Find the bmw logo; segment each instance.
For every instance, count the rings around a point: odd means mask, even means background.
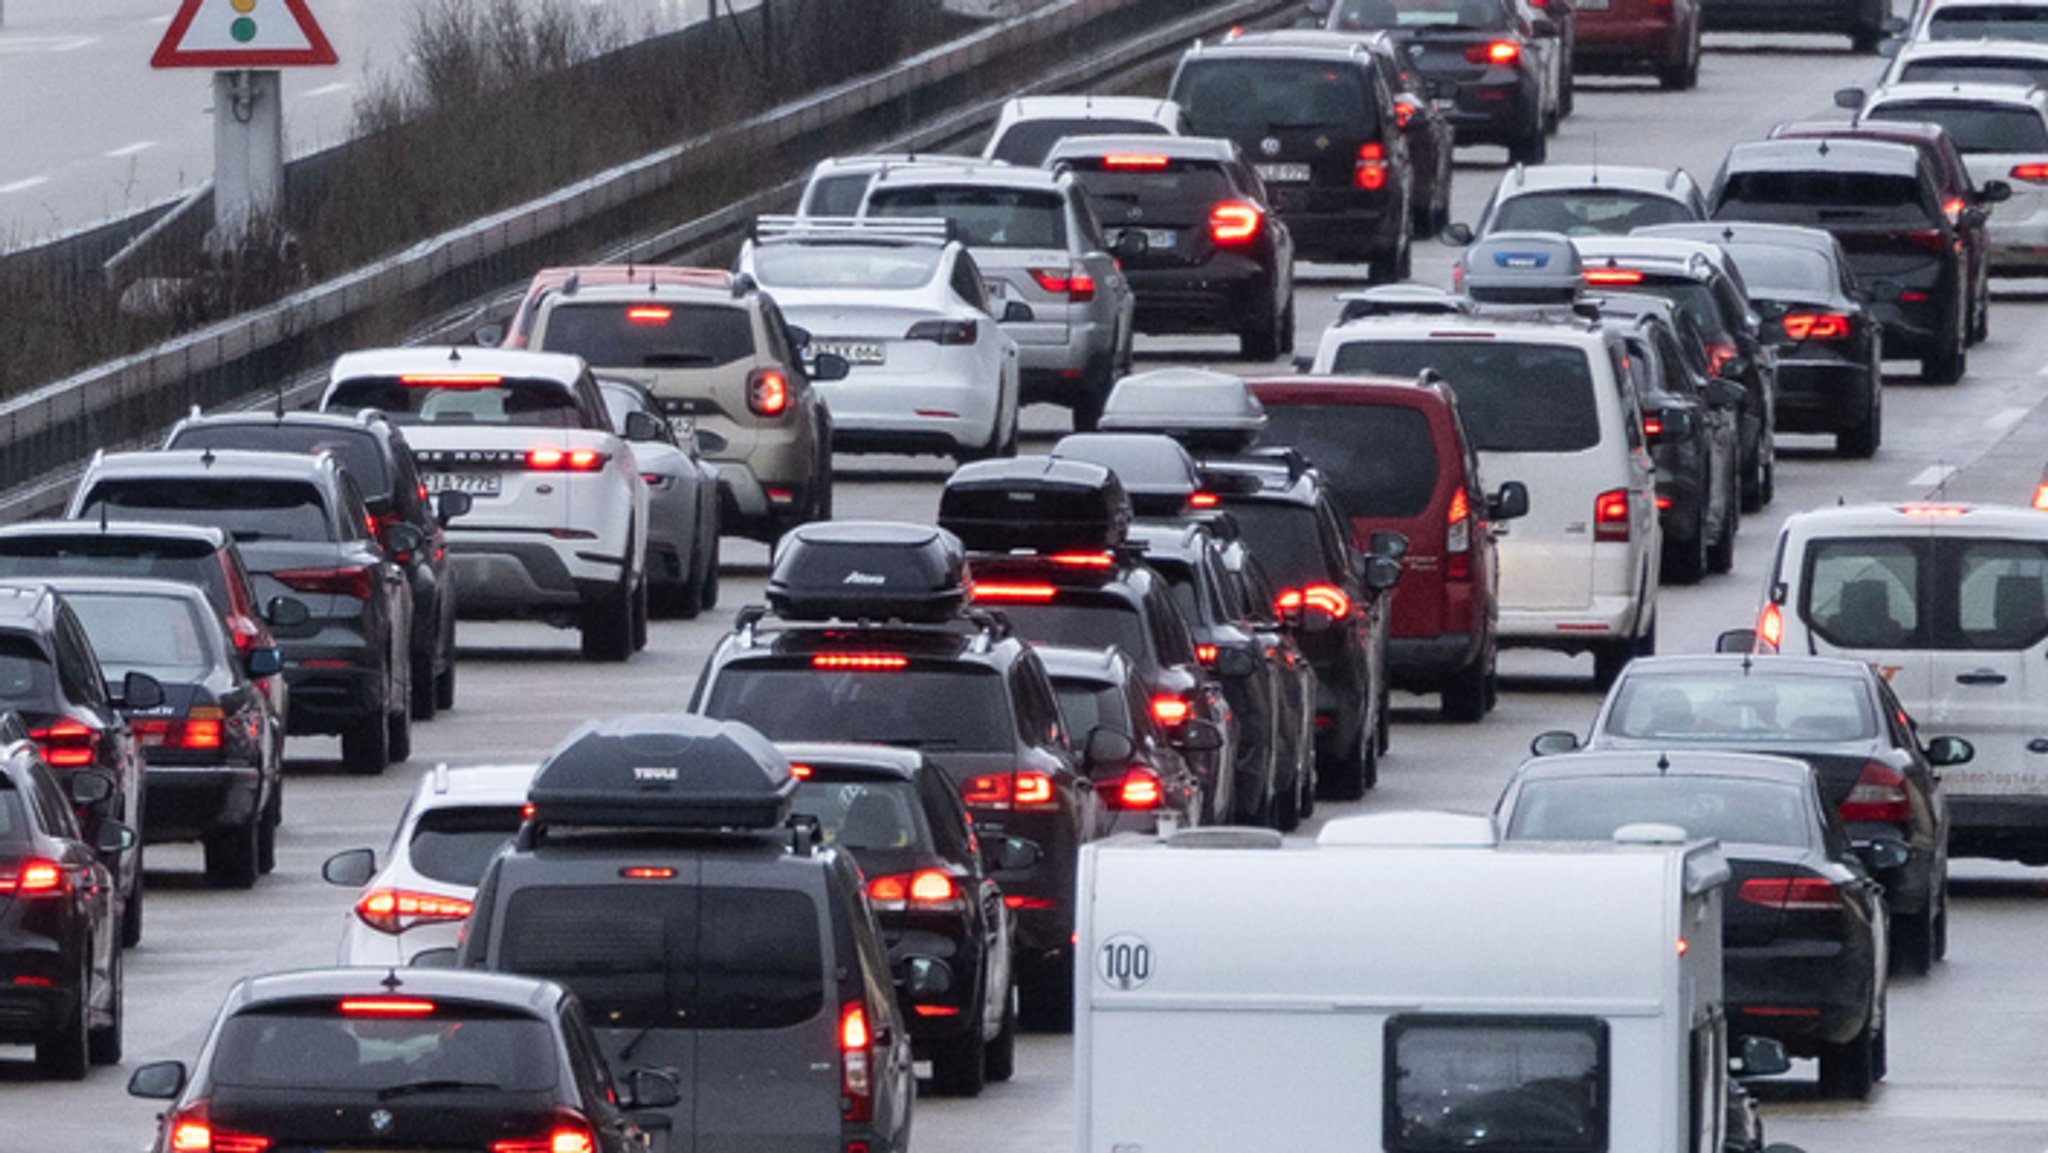
[[[1270,156],[1277,155],[1281,148],[1281,143],[1278,138],[1268,137],[1261,140],[1259,147],[1264,154]]]
[[[373,1133],[380,1136],[387,1135],[392,1131],[394,1124],[394,1116],[389,1110],[380,1108],[370,1112],[368,1119],[370,1127]]]

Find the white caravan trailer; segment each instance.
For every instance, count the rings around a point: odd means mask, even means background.
[[[1332,820],[1312,848],[1286,846],[1270,831],[1223,828],[1182,831],[1163,840],[1126,836],[1088,844],[1081,853],[1075,1053],[1081,1153],[1330,1153],[1333,1149],[1423,1153],[1486,1149],[1581,1153],[1722,1153],[1730,1064],[1721,1004],[1720,901],[1729,870],[1718,848],[1667,826],[1628,826],[1611,843],[1498,845],[1484,817],[1409,812]]]

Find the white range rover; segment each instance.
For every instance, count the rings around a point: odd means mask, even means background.
[[[659,429],[628,429],[624,439],[614,433],[598,384],[581,358],[551,353],[425,346],[348,353],[335,361],[321,409],[348,412],[374,407],[405,428],[424,484],[433,493],[464,493],[470,500],[446,531],[460,616],[473,619],[535,619],[580,630],[584,657],[620,662],[646,641],[648,494],[624,440],[659,436]]]

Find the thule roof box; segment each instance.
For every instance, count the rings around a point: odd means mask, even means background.
[[[785,824],[798,783],[782,753],[756,730],[744,724],[687,714],[641,714],[588,723],[570,735],[541,765],[528,792],[533,825],[652,829],[778,829]]]
[[[1039,456],[1021,456],[1013,459],[984,461],[962,467],[947,481],[941,496],[938,521],[971,551],[1001,553],[1016,551],[1107,550],[1123,546],[1133,514],[1130,500],[1114,472],[1097,464]]]
[[[1395,315],[1472,315],[1476,310],[1472,300],[1435,287],[1417,284],[1396,284],[1340,293],[1337,300],[1343,305],[1339,323],[1371,317]]]
[[[1561,234],[1533,232],[1503,232],[1487,236],[1468,248],[1460,262],[1463,288],[1475,302],[1501,304],[1569,304],[1578,299],[1583,283],[1580,256],[1570,240]]]
[[[1182,442],[1190,451],[1231,454],[1246,451],[1258,438],[1268,423],[1265,411],[1242,377],[1198,368],[1169,368],[1126,376],[1111,390],[1097,427],[1103,432],[1147,432],[1164,434]]]
[[[968,581],[962,544],[951,532],[929,525],[886,522],[824,522],[805,525],[787,534],[777,547],[765,595],[778,616],[792,620],[894,620],[915,623],[938,623],[955,617],[967,600]]]

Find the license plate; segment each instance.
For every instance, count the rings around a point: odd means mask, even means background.
[[[1172,251],[1178,247],[1179,231],[1171,229],[1124,229],[1112,238],[1112,244],[1118,243],[1124,233],[1134,232],[1145,237],[1147,249],[1155,251]]]
[[[1572,6],[1578,11],[1603,11],[1608,9],[1610,5],[1610,0],[1579,0]]]
[[[819,354],[837,355],[854,365],[882,364],[887,357],[882,344],[870,342],[829,342],[813,341],[812,348]]]
[[[1262,164],[1255,167],[1262,180],[1270,182],[1301,183],[1310,181],[1310,167],[1306,164]]]
[[[502,475],[495,472],[457,472],[427,472],[422,477],[422,482],[430,493],[449,492],[461,492],[476,496],[495,497],[501,495]]]

